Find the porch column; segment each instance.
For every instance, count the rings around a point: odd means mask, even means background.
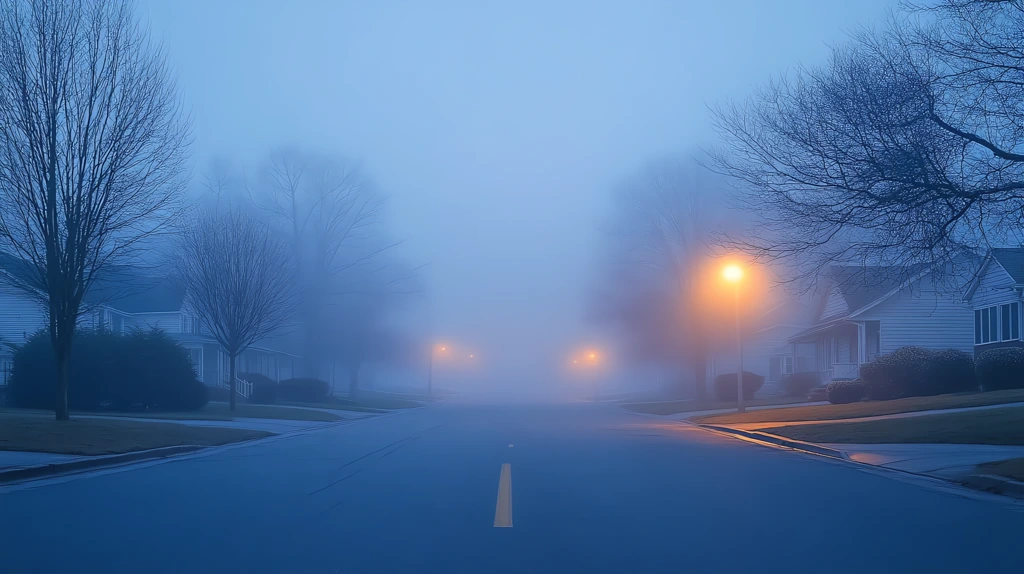
[[[859,365],[866,362],[866,349],[867,345],[866,340],[866,324],[863,322],[857,322],[857,347],[858,345],[857,364]]]

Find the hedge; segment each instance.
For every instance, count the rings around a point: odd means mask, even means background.
[[[715,387],[717,400],[722,401],[728,401],[732,402],[737,400],[737,377],[736,373],[727,373],[716,376],[715,380]],[[751,372],[743,371],[743,381],[744,399],[749,400],[753,399],[754,395],[763,385],[765,378],[762,376]]]
[[[329,384],[325,381],[313,378],[294,378],[281,381],[278,385],[277,390],[277,398],[282,401],[305,402],[320,402],[326,400],[330,392]]]
[[[850,381],[834,381],[827,386],[826,391],[828,401],[833,404],[847,404],[861,401],[866,397],[867,391],[867,386],[864,381],[858,380]]]
[[[1024,348],[1000,348],[985,351],[979,354],[976,360],[976,374],[982,390],[987,391],[1024,388]]]
[[[69,408],[81,410],[197,410],[207,403],[207,388],[198,380],[186,350],[160,330],[133,330],[127,334],[118,334],[102,330],[81,330],[75,334],[70,360]],[[15,350],[9,388],[8,404],[16,407],[50,409],[56,408],[56,366],[48,334],[40,331]]]
[[[242,373],[237,376],[253,384],[252,392],[248,399],[248,403],[269,404],[276,402],[278,393],[278,383],[272,379],[259,373]]]
[[[820,374],[817,372],[801,372],[785,375],[782,379],[782,386],[787,396],[803,396],[808,394],[810,390],[820,384]]]
[[[925,396],[974,390],[978,389],[974,363],[969,354],[953,349],[932,351],[916,347],[902,347],[889,354],[878,357],[875,361],[860,366],[860,377],[865,383],[867,398],[873,400],[888,400],[902,397]]]
[[[975,362],[971,355],[965,352],[953,349],[948,349],[941,351],[933,352],[928,362],[926,373],[928,385],[920,391],[919,396],[972,391],[978,391],[978,382],[975,370]]]

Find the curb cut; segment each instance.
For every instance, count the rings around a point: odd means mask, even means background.
[[[164,458],[198,451],[208,447],[193,445],[179,445],[105,456],[85,458],[68,461],[0,471],[0,484],[19,481],[48,478],[129,463],[158,458]]]
[[[975,489],[1020,499],[1024,499],[1024,483],[997,476],[989,475],[971,475],[957,481],[964,485]]]
[[[846,460],[852,460],[844,451],[816,444],[786,438],[775,435],[753,431],[748,431],[724,426],[696,424],[698,427],[723,433],[741,436],[747,438],[816,454]]]

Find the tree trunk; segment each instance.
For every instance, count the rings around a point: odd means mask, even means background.
[[[62,340],[56,352],[57,382],[55,409],[56,420],[61,421],[70,421],[69,412],[68,392],[70,373],[69,365],[70,361],[70,343]]]
[[[350,364],[349,369],[349,397],[354,398],[358,392],[359,382],[359,373],[362,365],[358,361]]]
[[[236,408],[236,364],[236,355],[233,354],[229,356],[229,410],[233,412]]]

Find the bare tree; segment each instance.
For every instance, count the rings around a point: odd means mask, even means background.
[[[163,228],[174,212],[183,184],[181,177],[190,131],[161,49],[152,45],[135,18],[130,0],[5,0],[0,7],[0,247],[24,260],[24,269],[6,274],[13,284],[38,300],[46,309],[57,368],[56,418],[68,420],[69,359],[77,321],[83,310],[83,299],[97,278],[115,263],[136,256],[141,242]]]
[[[717,183],[698,166],[679,161],[663,161],[651,164],[623,183],[616,193],[616,205],[607,230],[609,243],[602,282],[595,303],[600,318],[618,327],[624,336],[633,359],[692,369],[696,395],[702,398],[706,388],[706,361],[709,341],[708,318],[700,296],[702,268],[711,254],[711,244],[716,227]]]
[[[222,347],[229,360],[230,409],[234,411],[236,398],[236,357],[252,344],[266,337],[279,328],[290,318],[295,304],[293,292],[293,268],[287,244],[276,236],[268,225],[235,207],[228,207],[222,212],[204,211],[185,227],[177,260],[177,274],[185,285],[186,305],[200,320]]]
[[[1020,241],[1024,210],[1024,3],[1018,0],[943,0],[926,6],[908,5],[881,32],[861,31],[850,44],[835,49],[827,66],[799,69],[792,77],[769,84],[745,104],[720,107],[714,115],[724,143],[715,153],[714,167],[735,178],[741,203],[755,206],[764,217],[755,238],[742,241],[759,255],[792,260],[808,279],[833,263],[855,263],[906,275],[925,265],[935,267],[964,253]]]
[[[305,369],[309,375],[319,376],[322,365],[338,348],[336,339],[322,335],[338,329],[338,322],[363,321],[360,317],[341,317],[323,312],[325,308],[354,309],[350,302],[340,300],[350,288],[342,284],[398,244],[381,241],[383,199],[363,176],[356,165],[341,159],[308,154],[295,150],[279,150],[272,153],[263,166],[256,191],[250,193],[255,203],[279,222],[287,235],[297,263],[302,295],[301,315],[304,328]]]

